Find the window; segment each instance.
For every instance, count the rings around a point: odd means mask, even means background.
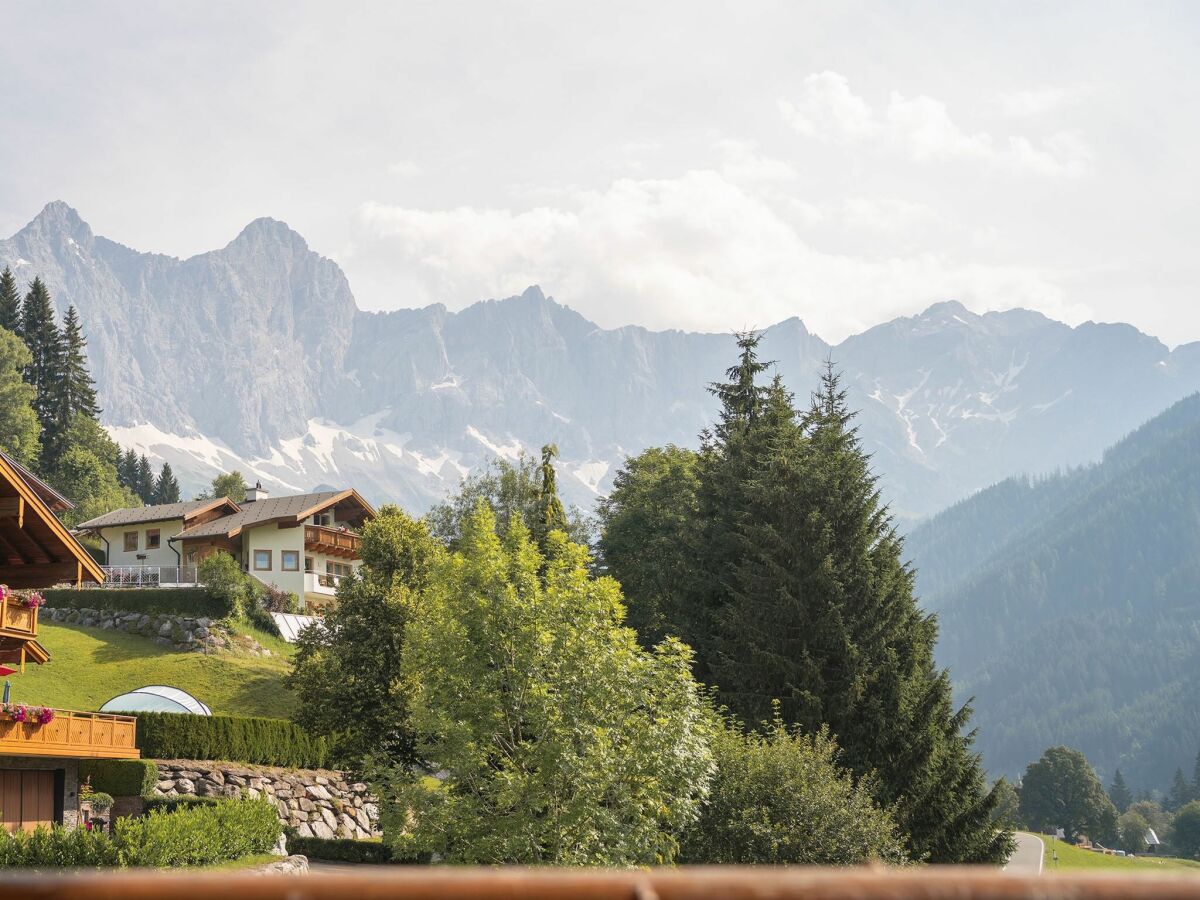
[[[289,572],[299,571],[299,552],[292,550],[283,550],[281,553],[281,570]]]
[[[314,525],[327,527],[331,525],[331,517],[329,513],[319,513],[313,515],[312,519]]]
[[[313,558],[306,556],[304,560],[304,567],[306,572],[315,572]]]
[[[148,529],[146,533],[146,549],[158,549],[160,546],[160,529]]]
[[[353,567],[347,564],[336,563],[331,561],[326,561],[326,570],[327,574],[342,577],[348,576],[353,572]]]
[[[272,550],[253,550],[254,569],[257,571],[270,571],[272,567]]]
[[[124,532],[124,552],[136,552],[139,548],[139,532],[135,531]]]

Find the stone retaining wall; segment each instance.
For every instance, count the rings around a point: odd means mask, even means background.
[[[303,837],[363,839],[381,834],[378,824],[378,807],[365,782],[347,782],[344,774],[335,771],[290,769],[201,761],[157,761],[158,781],[155,792],[159,796],[198,796],[265,797],[275,805],[282,823],[295,829]]]
[[[156,643],[176,650],[194,652],[210,652],[235,649],[261,656],[271,656],[271,652],[251,638],[233,634],[215,620],[205,617],[196,618],[167,614],[152,615],[143,613],[106,610],[45,607],[39,613],[40,617],[55,622],[124,632],[154,639]]]

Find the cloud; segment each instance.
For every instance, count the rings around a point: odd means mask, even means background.
[[[1069,307],[1057,285],[1034,268],[961,262],[942,254],[921,253],[874,258],[820,251],[805,239],[795,210],[773,203],[718,171],[695,170],[673,179],[617,180],[604,190],[569,190],[553,205],[507,208],[420,209],[371,203],[360,209],[355,254],[376,256],[424,294],[420,300],[460,307],[481,298],[508,296],[535,283],[604,327],[637,323],[658,328],[681,327],[718,331],[769,324],[796,314],[831,341],[895,315],[910,313],[940,298],[955,297],[980,308],[1027,306],[1067,319],[1080,320],[1088,311]],[[897,211],[859,205],[853,211],[859,219],[896,217]]]
[[[398,177],[407,178],[415,177],[421,174],[423,170],[421,166],[415,162],[410,160],[400,160],[388,166],[388,173]]]
[[[716,143],[715,148],[722,159],[721,173],[728,179],[735,182],[755,182],[788,181],[794,180],[797,176],[795,168],[787,162],[760,154],[752,142],[724,139]]]
[[[997,104],[1002,114],[1016,118],[1038,116],[1059,109],[1080,97],[1084,91],[1078,88],[1052,87],[1041,88],[1004,93],[997,98]]]
[[[1025,136],[1014,135],[999,141],[985,131],[972,132],[961,127],[952,118],[945,103],[926,94],[908,98],[893,91],[885,108],[878,111],[851,90],[848,80],[834,71],[811,74],[804,80],[801,98],[795,102],[780,100],[779,107],[785,122],[800,134],[818,140],[842,143],[875,143],[905,155],[915,161],[925,163],[958,159],[975,161],[992,168],[1050,176],[1080,177],[1092,169],[1092,154],[1083,140],[1076,134],[1059,130],[1039,142]],[[1024,102],[1028,108],[1036,102],[1028,96]]]

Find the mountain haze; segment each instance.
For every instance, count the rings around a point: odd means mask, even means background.
[[[992,772],[1016,776],[1049,745],[1066,744],[1081,749],[1107,779],[1118,765],[1135,788],[1167,788],[1177,765],[1189,771],[1200,744],[1200,713],[1194,700],[1200,693],[1200,395],[1191,395],[1110,449],[1098,464],[1040,479],[1012,478],[926,521],[911,534],[906,547],[917,565],[919,587],[942,623],[938,661],[950,667],[962,696],[975,696],[980,747]]]
[[[371,497],[422,510],[485,460],[556,442],[561,450],[563,491],[570,500],[587,506],[606,488],[625,455],[665,442],[693,445],[716,408],[705,388],[732,361],[734,345],[728,336],[628,327],[604,330],[532,287],[518,297],[480,302],[455,313],[440,305],[387,312],[360,311],[342,271],[281,222],[258,218],[225,247],[183,260],[134,250],[98,235],[66,204],[55,201],[11,239],[0,241],[0,260],[26,281],[38,273],[48,282],[60,311],[74,302],[84,323],[106,423],[119,441],[171,462],[188,492],[232,466],[278,490],[306,490],[321,485],[355,484]],[[867,445],[898,515],[920,518],[1018,471],[1041,472],[1094,459],[1104,446],[1200,386],[1200,347],[1169,348],[1128,326],[1088,324],[1073,328],[1024,310],[979,315],[948,301],[829,346],[794,318],[768,328],[762,350],[804,399],[827,357],[843,368]]]

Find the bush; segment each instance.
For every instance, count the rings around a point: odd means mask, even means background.
[[[250,605],[247,611],[247,619],[254,625],[261,630],[277,637],[282,637],[278,627],[272,616],[270,611],[256,601]]]
[[[321,769],[330,763],[329,743],[326,738],[312,735],[288,720],[265,718],[218,716],[198,716],[170,713],[139,713],[137,717],[137,745],[145,756],[158,759],[220,760],[265,765]]]
[[[113,796],[105,792],[93,791],[87,799],[90,801],[92,809],[97,815],[103,815],[114,806],[114,800]]]
[[[158,769],[154,762],[149,759],[119,760],[90,759],[79,761],[79,778],[81,782],[88,778],[94,791],[106,793],[116,797],[144,796],[150,794],[156,786]]]
[[[875,805],[867,788],[836,765],[836,745],[826,732],[808,736],[790,732],[777,721],[762,734],[744,732],[736,723],[716,728],[712,743],[718,770],[699,821],[684,834],[680,853],[682,862],[700,864],[769,864],[856,865],[872,860],[901,864],[906,859],[893,817]]]
[[[221,618],[230,614],[225,602],[204,588],[142,588],[138,589],[50,589],[42,592],[48,606],[60,608],[89,609],[134,612],[152,615],[165,614],[195,617]]]
[[[240,565],[230,554],[220,551],[208,556],[199,564],[197,577],[204,584],[206,589],[221,605],[224,611],[221,616],[239,616],[254,605],[253,601],[256,596],[253,579],[242,571]]]
[[[384,864],[393,862],[391,848],[379,841],[346,839],[326,839],[299,836],[291,829],[287,829],[287,844],[289,853],[303,855],[311,859],[327,861],[367,864]]]
[[[282,830],[275,808],[265,801],[220,800],[214,804],[171,812],[155,812],[143,818],[123,818],[116,821],[111,835],[82,828],[40,827],[33,832],[10,832],[0,828],[0,867],[11,868],[145,867],[166,868],[205,865],[266,853],[273,849]]]
[[[219,802],[221,798],[216,797],[187,795],[169,796],[143,796],[143,811],[145,815],[154,812],[171,812],[182,809],[200,806],[212,806]]]

